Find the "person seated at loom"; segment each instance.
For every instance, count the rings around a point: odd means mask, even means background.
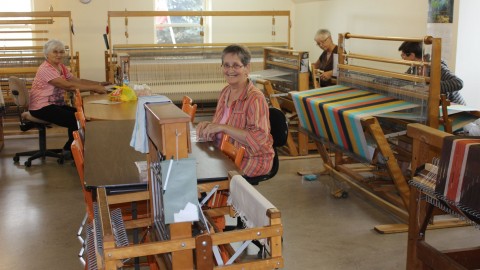
[[[243,145],[246,149],[242,162],[241,167],[244,175],[251,177],[267,174],[271,170],[274,156],[274,151],[272,146],[273,140],[270,134],[269,111],[268,105],[263,93],[249,80],[251,54],[247,48],[241,45],[234,44],[226,47],[222,53],[222,70],[228,85],[224,87],[220,94],[215,113],[211,122],[206,121],[198,123],[196,130],[197,134],[199,140],[215,140],[218,146],[222,138],[223,134],[228,134],[234,141],[235,146]]]
[[[441,71],[440,86],[441,94],[445,94],[448,100],[452,102],[457,104],[466,105],[465,101],[459,92],[463,87],[463,81],[450,71],[445,61],[441,59]],[[402,60],[415,61],[423,61],[422,59],[429,62],[429,55],[424,55],[423,53],[422,42],[412,42],[404,41],[398,49],[401,53]],[[409,74],[422,75],[429,76],[429,69],[423,72],[422,67],[411,67],[405,72]]]
[[[65,52],[65,45],[59,40],[52,39],[46,42],[43,50],[46,60],[39,66],[30,91],[29,92],[29,111],[31,115],[39,119],[55,124],[59,126],[68,128],[68,140],[63,147],[63,153],[65,158],[71,158],[71,154],[70,147],[73,141],[73,131],[78,129],[77,122],[75,115],[76,109],[65,104],[65,91],[75,91],[76,88],[82,91],[93,91],[100,94],[106,93],[104,85],[109,84],[77,78],[71,73],[63,63]]]
[[[314,39],[316,43],[323,51],[318,60],[313,64],[314,68],[323,71],[320,76],[320,86],[323,87],[333,85],[335,84],[332,81],[333,73],[333,69],[334,59],[333,55],[338,53],[338,46],[334,44],[330,31],[326,29],[321,29],[316,32]]]

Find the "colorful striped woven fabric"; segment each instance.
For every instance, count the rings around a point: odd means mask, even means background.
[[[480,189],[480,159],[478,158],[480,154],[480,136],[471,137],[449,136],[444,138],[436,182],[435,192],[440,199],[444,200],[450,205],[456,207],[457,210],[469,216],[469,218],[477,222],[480,220],[480,197],[478,193]]]
[[[340,85],[292,93],[292,96],[297,113],[299,117],[300,126],[308,131],[337,145],[348,151],[356,154],[367,159],[371,159],[371,154],[368,148],[361,123],[361,119],[369,116],[376,116],[385,113],[413,108],[419,105],[367,91]]]

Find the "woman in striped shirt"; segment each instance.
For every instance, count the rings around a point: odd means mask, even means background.
[[[246,147],[246,151],[241,166],[244,175],[251,177],[267,174],[271,169],[274,155],[274,151],[272,146],[273,140],[270,134],[269,112],[267,103],[263,94],[249,79],[250,64],[251,56],[249,51],[245,46],[234,44],[224,48],[222,55],[222,70],[225,78],[228,84],[221,92],[212,122],[207,121],[198,123],[197,128],[197,135],[200,140],[214,140],[219,144],[223,134],[227,134],[233,139],[236,146],[242,145]]]
[[[463,81],[459,78],[453,73],[449,70],[447,64],[441,59],[441,77],[440,86],[441,94],[446,94],[447,99],[456,104],[466,105],[465,101],[459,92],[463,87]],[[418,42],[403,42],[398,50],[402,52],[401,56],[403,60],[416,61],[422,61],[422,59],[429,59],[428,55],[423,55],[422,43]],[[405,72],[409,74],[424,75],[429,75],[429,71],[423,72],[420,69],[423,67],[411,67]]]

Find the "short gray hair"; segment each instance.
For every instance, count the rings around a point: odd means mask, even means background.
[[[325,36],[329,37],[331,36],[331,32],[327,29],[319,29],[316,33],[314,37],[314,39],[315,39],[320,36]]]
[[[49,53],[55,49],[62,48],[64,51],[65,47],[64,43],[59,40],[53,39],[52,39],[48,41],[44,44],[44,48],[43,51],[46,58],[48,54]]]
[[[232,44],[224,48],[224,49],[222,53],[222,63],[223,65],[223,61],[226,54],[233,54],[239,57],[243,65],[245,65],[245,66],[249,64],[251,60],[251,54],[248,48],[245,46],[238,44]]]

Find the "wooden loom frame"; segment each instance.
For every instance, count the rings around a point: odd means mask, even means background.
[[[69,40],[65,47],[69,50],[70,64],[69,69],[74,75],[78,77],[80,76],[79,63],[79,52],[74,53],[73,44],[73,38],[71,30],[72,20],[70,11],[36,11],[34,12],[0,12],[0,17],[13,18],[19,18],[30,17],[33,19],[17,20],[0,20],[0,24],[54,24],[55,22],[54,18],[64,18],[68,19],[68,24],[66,28],[69,34]],[[43,52],[43,45],[41,46],[14,46],[0,47],[0,62],[3,57],[18,57],[22,56],[31,57],[44,57]],[[34,76],[38,68],[39,67],[7,67],[9,68],[0,67],[0,73],[5,76],[14,75],[21,75],[23,76],[30,75]],[[4,95],[8,101],[13,102],[13,97],[11,97],[11,93],[7,90]],[[30,32],[37,34],[45,34],[49,32],[46,30],[33,30]],[[47,40],[36,38],[32,38],[32,41],[45,41]],[[11,53],[11,52],[25,51],[27,53]],[[4,32],[1,34],[16,33],[16,31],[8,32],[9,33]],[[47,19],[38,19],[40,18],[49,18]]]
[[[412,186],[410,194],[409,222],[407,252],[407,262],[406,269],[476,269],[480,268],[480,261],[478,260],[480,253],[479,247],[440,251],[427,243],[425,238],[427,226],[433,217],[435,210],[440,210],[425,200],[428,195],[416,188]],[[441,152],[444,138],[450,134],[419,124],[410,124],[408,127],[408,136],[413,139],[413,149],[412,168],[418,168],[419,166],[432,161],[432,157],[439,157]],[[459,222],[460,225],[465,223]],[[459,216],[464,216],[460,213]]]
[[[104,254],[97,254],[97,263],[100,269],[114,270],[122,266],[122,260],[135,257],[153,256],[155,265],[174,269],[172,262],[165,261],[165,254],[174,252],[191,251],[195,250],[197,259],[187,261],[188,255],[178,266],[182,269],[192,269],[195,264],[197,269],[270,269],[283,267],[282,246],[282,240],[283,228],[281,222],[281,213],[277,208],[267,210],[271,225],[261,227],[225,232],[215,232],[215,226],[210,218],[225,215],[233,215],[234,211],[230,206],[220,207],[203,210],[210,223],[212,234],[202,234],[195,237],[191,236],[163,241],[154,241],[138,244],[133,244],[126,247],[116,247],[110,217],[110,211],[108,205],[113,203],[145,200],[148,192],[140,192],[135,197],[128,194],[107,196],[105,188],[100,188],[97,193],[97,201],[103,241]],[[271,250],[271,258],[238,263],[225,266],[215,266],[213,262],[212,246],[225,245],[235,242],[262,238],[268,238]],[[198,184],[198,192],[209,192],[214,186],[219,185],[218,190],[229,190],[229,180]],[[139,229],[153,226],[152,218],[144,218],[125,222],[126,229]],[[233,177],[238,172],[229,172],[229,178]]]
[[[301,72],[301,68],[302,60],[305,54],[309,52],[296,50],[268,47],[264,48],[264,70],[269,66],[275,66],[291,70],[291,71],[296,72],[297,80],[298,84],[297,89],[289,89],[292,91],[303,91],[309,89],[309,72]],[[285,94],[285,93],[274,88],[269,80],[259,79],[257,83],[262,84],[267,97],[270,101],[271,105],[276,108],[291,113],[293,118],[297,117],[295,108],[290,97],[286,96],[280,96],[277,94]],[[297,142],[294,141],[292,134],[292,129],[297,127],[289,127],[287,142],[287,147],[291,156],[308,155],[308,138],[305,134],[298,132],[297,137]],[[299,64],[295,65],[277,62],[269,60],[270,56],[275,57],[280,57],[284,59],[290,59],[295,61]]]
[[[353,35],[349,33],[339,34],[338,69],[357,71],[365,73],[403,79],[418,82],[429,82],[429,91],[427,101],[427,125],[433,128],[438,128],[439,122],[440,89],[441,39],[428,36],[424,38],[410,38],[375,36]],[[382,208],[392,213],[405,223],[404,224],[380,225],[374,228],[381,233],[391,233],[405,231],[407,228],[410,190],[407,181],[400,168],[395,153],[398,149],[393,149],[389,143],[379,122],[376,117],[365,117],[361,122],[364,130],[370,134],[377,146],[376,153],[382,153],[389,176],[393,182],[393,186],[369,186],[365,183],[360,183],[365,180],[362,173],[375,171],[375,166],[350,166],[343,155],[344,151],[339,147],[330,143],[302,128],[300,130],[308,134],[315,140],[327,172],[336,179],[348,184],[367,198],[377,204]],[[432,45],[432,55],[430,77],[424,77],[353,65],[346,62],[347,58],[353,58],[386,63],[402,64],[408,66],[414,65],[421,66],[429,64],[424,62],[408,61],[355,54],[345,52],[345,40],[351,38],[390,41],[414,41]],[[334,150],[335,158],[330,157],[327,148]],[[447,222],[440,221],[439,223],[449,226]],[[367,83],[369,87],[374,87],[374,83]],[[408,123],[404,121],[397,121],[402,125]],[[341,194],[338,190],[334,190],[333,194]],[[397,197],[394,192],[398,193]]]
[[[112,37],[111,18],[147,17],[164,16],[179,16],[218,17],[236,17],[243,16],[247,17],[270,16],[268,17],[282,16],[287,17],[288,26],[287,27],[287,42],[255,43],[242,43],[249,47],[282,46],[290,47],[290,35],[291,28],[290,11],[108,11],[108,25],[109,31],[108,36],[109,50],[105,54],[106,80],[112,82],[114,78],[115,65],[114,48],[130,48],[134,49],[138,52],[139,50],[152,51],[176,51],[176,48],[192,48],[192,50],[198,50],[202,48],[217,50],[220,52],[226,46],[232,43],[215,43],[193,44],[116,44],[112,44]]]

